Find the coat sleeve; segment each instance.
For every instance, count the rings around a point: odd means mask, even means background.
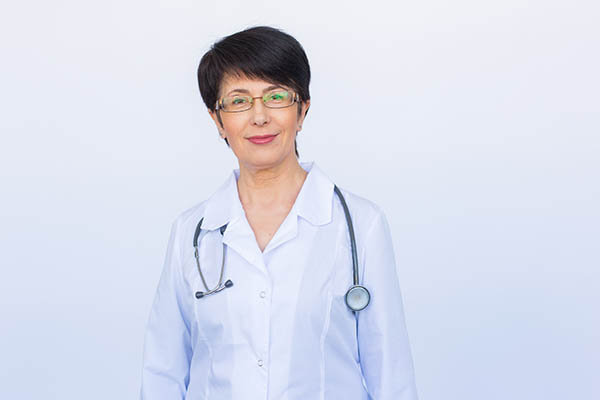
[[[183,277],[178,230],[178,219],[172,225],[163,269],[155,295],[147,325],[145,337],[140,400],[184,400],[187,389],[192,352],[191,345],[190,322],[192,314],[191,292]]]
[[[382,211],[378,210],[366,235],[361,240],[365,243],[362,256],[363,270],[362,284],[369,290],[371,297],[370,304],[363,310],[358,312],[358,341],[360,362],[367,390],[371,399],[382,400],[417,400],[412,359],[405,321],[392,241],[387,221]]]

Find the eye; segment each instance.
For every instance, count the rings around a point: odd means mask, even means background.
[[[231,103],[235,105],[242,104],[246,103],[247,101],[248,100],[244,97],[234,97],[231,102]]]
[[[275,92],[271,93],[266,96],[266,101],[280,101],[286,99],[288,96],[288,92],[282,91],[280,92]]]

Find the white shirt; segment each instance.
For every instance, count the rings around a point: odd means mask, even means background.
[[[314,163],[300,163],[309,172],[291,210],[263,252],[260,251],[239,199],[236,182],[240,171],[235,169],[229,179],[207,200],[182,213],[173,223],[164,266],[148,322],[145,339],[141,400],[191,400],[212,399],[277,400],[340,399],[417,400],[411,356],[405,324],[391,238],[385,216],[375,204],[340,188],[350,210],[355,230],[361,283],[370,291],[371,301],[367,308],[354,315],[345,304],[344,295],[353,282],[349,233],[342,205],[333,190],[334,185]],[[204,291],[194,258],[193,237],[200,218],[204,218],[199,242],[200,264],[210,289],[218,283],[224,242],[227,248],[223,283],[229,278],[235,283],[232,287],[200,299],[195,298],[196,291]],[[219,228],[228,223],[223,237]]]

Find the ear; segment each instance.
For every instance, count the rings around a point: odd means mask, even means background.
[[[221,118],[220,117],[217,113],[216,111],[213,111],[209,109],[208,112],[216,126],[218,130],[219,134],[221,138],[225,138],[225,135],[223,127]]]
[[[208,112],[210,116],[213,120],[216,125],[217,123],[217,119],[216,112],[209,109]]]
[[[298,131],[302,130],[302,125],[303,123],[309,108],[310,108],[310,99],[307,100],[301,103],[301,111],[300,115],[298,119]]]

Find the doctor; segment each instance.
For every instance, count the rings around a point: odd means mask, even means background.
[[[202,58],[198,71],[201,95],[220,134],[238,159],[239,166],[210,198],[182,213],[173,223],[164,266],[148,322],[145,338],[141,400],[261,399],[282,400],[342,399],[347,400],[413,400],[417,397],[390,232],[383,212],[373,203],[342,189],[337,194],[334,184],[315,163],[300,163],[295,140],[310,107],[310,69],[304,49],[293,37],[272,27],[254,27],[220,39]],[[366,299],[366,307],[354,312],[346,295],[357,283],[368,290],[368,298],[357,296],[359,303]]]

